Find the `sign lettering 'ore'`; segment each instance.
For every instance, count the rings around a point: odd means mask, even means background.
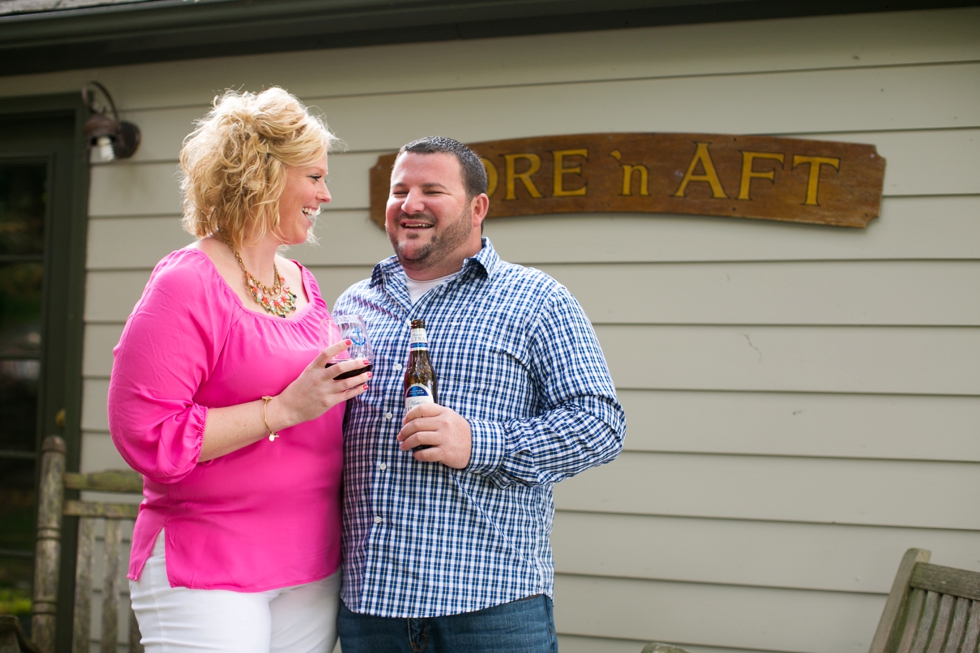
[[[469,144],[481,157],[488,174],[490,203],[489,218],[561,213],[604,212],[661,213],[726,216],[859,227],[864,227],[880,212],[885,162],[872,145],[771,137],[694,134],[614,133],[540,137]],[[382,226],[394,154],[380,156],[371,171],[371,218]]]

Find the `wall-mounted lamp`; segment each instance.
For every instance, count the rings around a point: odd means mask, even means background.
[[[93,113],[83,127],[90,148],[97,148],[99,161],[105,163],[118,159],[130,158],[138,148],[141,138],[140,130],[135,124],[125,121],[120,121],[113,99],[105,87],[98,82],[92,81],[82,87],[81,93],[83,102]],[[95,94],[91,87],[95,87],[109,105],[96,103]],[[106,115],[107,110],[111,110],[111,118]]]

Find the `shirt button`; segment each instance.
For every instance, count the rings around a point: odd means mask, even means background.
[[[380,516],[375,516],[374,518],[374,522],[377,524],[379,524],[383,523],[383,518]]]
[[[387,467],[386,463],[382,462],[378,465],[378,467],[381,471],[385,471],[387,468]]]
[[[398,363],[393,364],[393,368],[395,371],[399,371],[402,369],[402,365]]]
[[[391,412],[387,412],[386,414],[385,412],[384,418],[387,420],[391,420],[393,415],[392,414]]]

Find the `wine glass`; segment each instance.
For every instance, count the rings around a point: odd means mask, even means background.
[[[345,350],[335,355],[327,362],[326,367],[353,359],[365,359],[372,362],[374,354],[361,315],[341,315],[324,319],[321,325],[321,350],[345,339],[351,341],[351,345]],[[371,371],[373,366],[370,364],[365,367],[340,374],[335,379],[347,379]]]

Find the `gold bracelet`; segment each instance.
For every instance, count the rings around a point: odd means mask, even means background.
[[[262,398],[264,402],[263,407],[263,420],[267,429],[270,434],[268,438],[271,443],[280,435],[278,433],[273,431],[268,423],[266,410],[269,402],[274,398],[270,396],[263,396]]]

